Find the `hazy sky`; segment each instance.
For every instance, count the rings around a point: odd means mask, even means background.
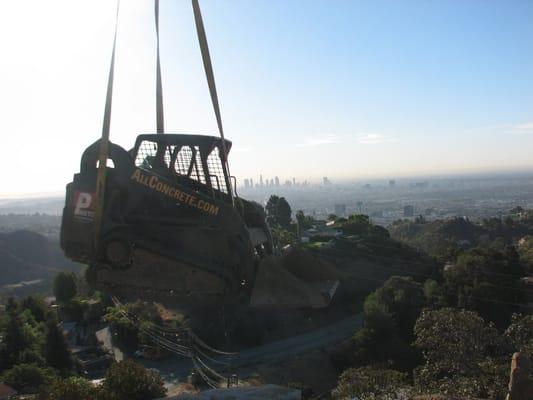
[[[232,173],[240,177],[275,176],[315,179],[325,175],[336,178],[430,174],[533,166],[533,1],[511,0],[386,1],[200,0],[215,71],[226,134],[235,143],[230,159]],[[0,195],[61,191],[78,169],[82,151],[100,136],[116,3],[110,0],[0,1],[0,117],[2,164]],[[110,140],[130,149],[137,134],[155,131],[155,39],[152,0],[121,0],[115,92]],[[161,0],[161,45],[166,124],[168,132],[217,134],[194,28],[191,5],[189,0]]]

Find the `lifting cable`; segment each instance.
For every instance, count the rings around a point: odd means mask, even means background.
[[[107,162],[109,151],[109,142],[113,92],[114,72],[119,11],[120,7],[120,0],[117,0],[117,5],[112,53],[108,78],[105,107],[104,114],[102,132],[99,149],[97,178],[96,183],[96,195],[95,212],[94,235],[93,245],[96,250],[98,249],[103,213],[107,172]],[[156,117],[157,133],[160,134],[164,133],[164,119],[163,104],[162,85],[160,61],[159,42],[159,0],[155,0],[154,6],[156,33],[156,49],[157,53],[156,76]]]
[[[109,71],[104,114],[102,132],[99,149],[98,167],[96,185],[95,223],[94,224],[94,239],[93,244],[97,251],[102,221],[104,203],[107,169],[107,162],[109,150],[109,139],[111,116],[113,88],[116,45],[120,0],[117,0],[117,4],[112,54]]]
[[[154,5],[155,16],[156,38],[156,50],[157,54],[156,69],[156,118],[157,134],[164,134],[164,120],[163,99],[162,88],[161,67],[160,62],[159,39],[159,0],[155,0]]]
[[[120,0],[117,0],[117,6],[113,44],[108,80],[102,131],[100,142],[96,188],[94,235],[93,246],[98,249],[103,213],[107,172],[107,162],[109,151],[109,143],[113,88],[116,45]],[[204,25],[198,0],[192,0],[192,4],[195,22],[205,73],[221,139],[222,156],[228,175],[227,183],[228,191],[232,204],[235,205],[226,145],[214,75]],[[159,0],[154,0],[154,9],[156,33],[156,50],[157,54],[156,65],[156,125],[158,134],[164,134],[164,115],[161,70],[159,43]]]
[[[208,84],[210,95],[217,122],[219,133],[222,140],[222,152],[228,176],[228,190],[233,206],[234,204],[234,199],[230,172],[229,167],[227,150],[225,140],[223,127],[218,98],[212,64],[206,35],[200,8],[198,0],[192,0],[192,4],[196,28],[206,77]]]

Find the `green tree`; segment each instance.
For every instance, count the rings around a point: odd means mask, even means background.
[[[391,238],[388,230],[380,226],[374,225],[371,223],[370,219],[367,215],[359,214],[351,214],[348,219],[339,219],[335,222],[340,226],[344,235],[356,235],[369,238],[373,241],[381,239],[382,240]]]
[[[533,315],[528,315],[512,314],[511,323],[504,333],[504,336],[509,340],[512,351],[525,353],[530,359],[533,359]]]
[[[145,368],[141,365],[130,360],[126,360],[112,365],[106,373],[104,382],[101,389],[105,400],[146,400],[158,398],[165,396],[166,392],[163,381],[159,374]]]
[[[42,361],[38,348],[41,340],[41,335],[30,312],[21,312],[16,308],[10,308],[6,319],[4,332],[2,332],[2,339],[0,342],[0,368],[7,369],[18,363],[24,362],[29,363]]]
[[[277,207],[277,220],[280,226],[285,227],[283,228],[289,229],[291,224],[291,215],[292,213],[290,205],[284,197],[280,197],[279,200]]]
[[[79,298],[80,297],[75,297],[66,302],[61,305],[61,309],[63,313],[69,321],[74,321],[80,323],[84,321],[84,317],[88,307],[87,301]]]
[[[55,296],[58,301],[62,303],[66,303],[72,299],[76,295],[77,291],[76,283],[77,279],[75,274],[71,272],[67,272],[63,271],[58,273],[54,279],[53,290]]]
[[[54,371],[49,368],[44,368],[40,367],[36,364],[18,364],[3,373],[0,379],[1,381],[22,393],[37,393],[43,385],[49,385],[55,376]]]
[[[286,229],[273,227],[271,230],[274,244],[276,247],[281,248],[287,245],[292,245],[296,243],[296,239],[294,234]]]
[[[42,297],[36,296],[29,296],[21,301],[20,307],[23,309],[28,309],[32,313],[34,317],[37,322],[42,322],[46,321],[48,314],[48,308],[44,301]]]
[[[44,349],[44,356],[48,365],[61,371],[66,371],[71,369],[73,365],[71,354],[70,354],[65,336],[55,321],[49,321],[47,324],[47,328],[46,339]]]
[[[304,230],[310,229],[313,225],[313,220],[310,216],[306,216],[302,210],[298,210],[295,216],[298,224],[298,226],[300,233]]]
[[[416,337],[415,345],[422,351],[425,360],[424,364],[414,370],[414,380],[417,387],[426,392],[443,392],[456,395],[488,398],[497,398],[505,388],[508,375],[509,352],[504,342],[493,324],[486,324],[482,318],[475,312],[450,308],[445,308],[438,310],[427,310],[423,311],[416,323],[414,329]]]
[[[130,318],[128,318],[126,314],[127,310],[126,306],[118,306],[114,307],[109,307],[103,319],[108,323],[116,341],[120,345],[128,349],[135,349],[139,343],[139,330],[137,325],[132,322]]]
[[[446,297],[444,288],[438,284],[435,280],[429,279],[424,282],[423,288],[424,294],[426,301],[426,305],[431,308],[436,309],[444,307],[446,304]]]
[[[348,217],[348,220],[342,224],[341,229],[345,235],[363,235],[367,233],[371,226],[370,218],[366,215],[360,214],[353,214]]]
[[[355,333],[354,337],[356,358],[359,362],[365,363],[375,361],[393,360],[398,368],[408,370],[418,363],[419,357],[418,352],[410,344],[413,338],[412,331],[415,322],[425,302],[422,286],[411,278],[393,276],[381,287],[366,297],[364,304],[364,327]]]
[[[340,377],[336,387],[332,392],[332,398],[340,400],[350,399],[371,400],[396,400],[405,399],[411,389],[408,384],[407,378],[407,374],[397,371],[389,369],[381,369],[368,366],[359,368],[351,368],[343,372]]]
[[[9,297],[7,302],[6,305],[5,309],[8,314],[16,313],[19,309],[20,305],[19,304],[13,297]]]
[[[368,308],[369,312],[377,307],[382,307],[390,314],[397,332],[403,338],[410,341],[413,337],[412,329],[425,303],[424,293],[421,285],[410,277],[397,276],[393,276],[386,281],[382,287],[378,288],[375,292],[368,296],[365,302],[365,316]]]
[[[118,344],[123,346],[129,350],[136,348],[139,344],[143,342],[143,335],[139,333],[139,325],[132,322],[128,315],[135,315],[136,319],[141,323],[149,321],[156,323],[161,323],[161,318],[159,313],[154,305],[149,306],[139,301],[134,303],[129,303],[125,305],[113,307],[108,307],[103,319],[109,324],[111,329]]]
[[[86,379],[79,377],[70,377],[65,379],[58,379],[54,380],[49,390],[47,390],[46,396],[46,400],[72,400],[76,399],[91,400],[96,400],[102,397],[98,395],[100,391],[96,388]]]
[[[291,220],[291,216],[292,212],[289,204],[284,197],[279,197],[276,195],[271,195],[265,207],[266,212],[268,221],[271,226],[279,226],[286,229],[290,229]]]
[[[524,271],[520,263],[519,256],[514,248],[508,246],[502,251],[490,247],[486,248],[478,247],[465,251],[458,256],[455,266],[444,271],[444,275],[447,292],[453,297],[457,298],[457,306],[475,311],[488,320],[495,322],[498,327],[503,328],[509,324],[511,315],[519,309],[518,304],[524,302],[524,292],[519,279],[524,275]]]

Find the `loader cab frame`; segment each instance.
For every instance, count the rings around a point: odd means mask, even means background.
[[[231,203],[230,188],[235,188],[235,177],[229,175],[227,169],[227,161],[224,157],[223,144],[222,140],[216,137],[198,135],[176,134],[142,134],[137,137],[134,148],[130,151],[136,167],[162,175],[194,190],[225,202]],[[225,149],[228,154],[232,144],[230,140],[225,140]],[[234,180],[233,185],[230,184],[230,180]]]

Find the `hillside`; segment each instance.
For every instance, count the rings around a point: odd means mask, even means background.
[[[420,283],[428,279],[436,279],[439,273],[439,265],[423,253],[419,253],[415,249],[394,240],[388,240],[384,243],[377,244],[370,239],[337,238],[329,244],[314,250],[318,256],[331,262],[341,272],[341,286],[339,290],[339,297],[349,302],[359,298],[364,298],[369,292],[382,285],[384,281],[394,275],[411,276]]]
[[[414,247],[418,248],[435,257],[445,260],[449,259],[451,255],[461,249],[490,244],[496,241],[503,245],[516,245],[520,239],[533,233],[533,221],[529,212],[522,215],[517,215],[503,219],[496,218],[486,219],[478,223],[473,222],[466,218],[457,217],[448,219],[428,222],[422,219],[411,221],[397,221],[389,227],[389,232],[393,238]]]
[[[390,226],[389,229],[391,236],[403,242],[415,247],[422,249],[429,254],[435,256],[439,256],[447,252],[449,248],[455,248],[462,244],[466,245],[477,244],[481,237],[489,233],[486,229],[463,218],[453,218],[446,220],[438,220],[430,222],[420,221],[410,221],[396,223]]]
[[[337,301],[352,303],[363,298],[392,276],[411,276],[417,281],[422,283],[428,279],[439,279],[441,266],[424,252],[393,238],[386,229],[372,224],[368,217],[359,215],[344,219],[340,219],[331,227],[341,233],[335,236],[312,238],[312,241],[304,246],[317,256],[328,261],[335,266],[340,273],[341,284],[338,292]]]
[[[22,281],[26,281],[38,279],[47,280],[51,280],[57,271],[64,270],[69,270],[78,271],[81,266],[66,259],[63,254],[59,246],[59,243],[40,234],[26,230],[21,230],[8,233],[0,233],[0,285],[13,284]]]

